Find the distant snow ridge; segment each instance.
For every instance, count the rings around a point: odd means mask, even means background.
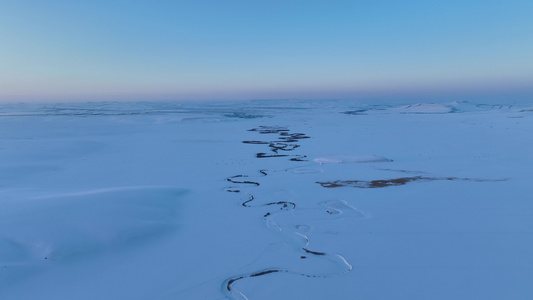
[[[316,158],[312,161],[322,164],[327,163],[360,163],[381,162],[392,162],[392,160],[387,158],[375,155],[352,156],[350,155],[338,155],[334,156],[328,156]]]
[[[455,112],[455,109],[451,106],[446,105],[442,104],[421,103],[417,104],[409,105],[393,108],[389,110],[396,111],[401,113],[414,114],[442,114]]]

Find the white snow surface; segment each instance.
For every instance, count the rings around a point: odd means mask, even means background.
[[[330,156],[320,157],[312,160],[320,164],[327,163],[357,163],[378,162],[390,162],[391,160],[386,158],[375,155],[351,156],[353,155],[334,155]]]
[[[0,108],[0,299],[421,299],[533,299],[533,198],[533,106],[526,103],[505,104],[460,102],[416,104],[402,103],[384,104],[343,101],[262,101],[240,102],[190,102],[3,104]]]
[[[390,108],[393,110],[403,113],[431,113],[435,114],[449,113],[453,112],[453,108],[447,105],[436,103],[420,103],[416,104]]]

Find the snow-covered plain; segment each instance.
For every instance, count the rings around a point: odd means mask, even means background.
[[[335,101],[252,101],[246,102],[3,104],[0,109],[0,299],[533,299],[533,105],[499,105],[467,102],[378,104]]]

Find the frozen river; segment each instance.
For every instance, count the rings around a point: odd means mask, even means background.
[[[0,299],[411,299],[533,299],[533,105],[503,105],[463,102],[428,104],[378,104],[342,101],[266,101],[212,102],[25,104],[3,104],[0,108]]]

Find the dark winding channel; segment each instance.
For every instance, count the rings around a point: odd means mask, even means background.
[[[262,126],[248,130],[264,135],[278,134],[277,138],[273,140],[247,140],[242,143],[256,145],[268,145],[268,151],[256,153],[256,158],[269,158],[290,157],[289,161],[307,161],[306,156],[290,154],[294,150],[300,148],[299,140],[311,138],[303,133],[291,133],[288,128],[277,126]],[[327,275],[297,273],[289,269],[277,268],[269,268],[249,274],[243,274],[229,278],[223,283],[223,290],[227,297],[233,299],[248,299],[243,293],[234,287],[235,283],[243,279],[260,277],[276,273],[283,273],[307,277],[319,277],[323,278],[342,275],[352,270],[352,266],[340,255],[316,251],[308,249],[309,241],[306,235],[298,234],[304,239],[305,243],[304,247],[298,246],[297,250],[301,253],[300,259],[305,259],[311,256],[326,258],[334,258],[336,262],[342,265],[345,271]],[[446,181],[470,181],[483,182],[504,181],[509,179],[484,179],[448,177],[416,176],[387,179],[369,180],[345,180],[317,181],[323,188],[338,188],[342,187],[363,188],[381,188],[404,185],[413,182],[420,182],[441,180]],[[263,216],[266,223],[271,222],[270,216],[277,212],[294,210],[297,203],[285,201],[271,202],[254,205],[255,196],[246,189],[245,191],[239,188],[232,187],[225,190],[234,193],[245,193],[249,195],[248,199],[240,204],[244,207],[276,207],[280,209],[270,210]],[[229,177],[227,181],[242,187],[259,188],[261,182],[249,180],[249,175],[240,174]],[[262,169],[258,171],[263,177],[268,175],[268,170]],[[327,209],[328,214],[336,214],[334,209]],[[365,111],[354,111],[345,113],[360,114]],[[401,171],[405,173],[419,173],[421,172]]]
[[[270,152],[260,152],[256,154],[256,158],[263,158],[286,157],[291,155],[281,153],[292,151],[300,147],[297,143],[299,140],[311,138],[303,133],[291,133],[289,129],[285,127],[275,126],[259,126],[261,127],[250,129],[249,131],[257,132],[261,134],[278,134],[277,140],[271,141],[265,141],[251,140],[243,141],[243,143],[248,144],[268,145]],[[306,155],[292,155],[291,161],[306,161]]]
[[[277,139],[270,141],[254,140],[242,141],[246,144],[261,145],[268,145],[270,151],[257,153],[255,158],[269,158],[290,157],[289,161],[307,161],[305,155],[292,155],[287,153],[300,147],[299,140],[311,138],[303,133],[291,133],[289,129],[285,127],[275,126],[260,126],[260,127],[248,130],[262,134],[278,134]],[[289,273],[295,275],[307,277],[328,277],[332,275],[314,275],[295,272],[285,269],[272,268],[249,274],[241,275],[230,278],[225,281],[224,286],[227,297],[235,299],[234,293],[238,295],[243,299],[247,299],[245,295],[233,287],[236,282],[243,279],[263,276],[275,273]],[[264,216],[265,220],[275,213],[281,211],[295,210],[297,203],[286,201],[271,202],[263,204],[253,205],[255,198],[252,193],[246,192],[250,197],[240,205],[244,207],[262,207],[277,206],[279,209],[268,211]],[[334,256],[346,265],[347,272],[351,270],[351,266],[345,261],[343,257],[337,254],[332,254],[310,250],[306,248],[309,243],[308,238],[304,236],[306,244],[299,249],[302,252],[301,259],[306,259],[308,255],[323,257],[328,255]],[[260,182],[248,180],[249,176],[240,174],[229,177],[225,180],[237,185],[253,187],[260,187]],[[227,188],[226,192],[239,193],[243,193],[242,189]],[[258,172],[264,176],[268,175],[267,170],[262,169]]]

